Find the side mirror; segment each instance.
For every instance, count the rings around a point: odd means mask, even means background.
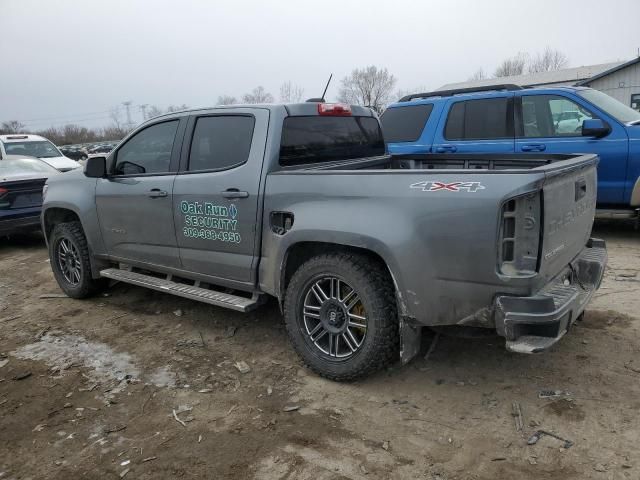
[[[84,172],[86,177],[93,178],[104,178],[106,175],[106,157],[101,156],[99,157],[92,157],[87,159]]]
[[[581,133],[582,136],[600,138],[606,136],[611,130],[609,126],[601,119],[585,119],[582,124],[582,128]]]

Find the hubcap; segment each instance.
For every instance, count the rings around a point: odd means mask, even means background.
[[[81,279],[82,269],[79,252],[75,245],[67,238],[63,238],[58,242],[57,249],[58,265],[65,280],[70,284],[74,286],[79,284]]]
[[[362,347],[367,329],[367,316],[361,300],[356,291],[347,283],[336,277],[327,276],[315,281],[308,287],[304,297],[302,316],[303,322],[303,330],[308,341],[324,354],[330,357],[344,359],[353,355]]]

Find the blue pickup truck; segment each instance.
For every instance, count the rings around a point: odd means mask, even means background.
[[[408,95],[388,107],[381,117],[385,139],[390,153],[396,156],[430,153],[449,153],[453,154],[543,152],[547,154],[594,153],[599,155],[597,198],[599,217],[638,219],[640,206],[640,113],[597,90],[581,87],[528,88],[508,84],[485,87],[431,92]]]

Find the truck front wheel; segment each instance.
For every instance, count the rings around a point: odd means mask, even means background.
[[[51,267],[57,282],[66,295],[73,298],[85,298],[99,291],[105,284],[105,279],[93,279],[91,274],[90,255],[86,239],[79,221],[56,224],[49,238],[49,252]]]
[[[294,347],[308,367],[320,375],[336,381],[348,381],[366,376],[394,362],[399,356],[399,341],[397,311],[392,283],[383,267],[365,256],[345,253],[320,255],[307,261],[293,275],[286,291],[284,309],[286,327]]]

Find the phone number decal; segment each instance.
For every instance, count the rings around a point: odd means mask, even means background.
[[[195,238],[209,240],[215,240],[224,242],[237,243],[241,243],[241,237],[239,233],[215,230],[194,228],[195,227],[183,227],[183,236],[190,238]]]

